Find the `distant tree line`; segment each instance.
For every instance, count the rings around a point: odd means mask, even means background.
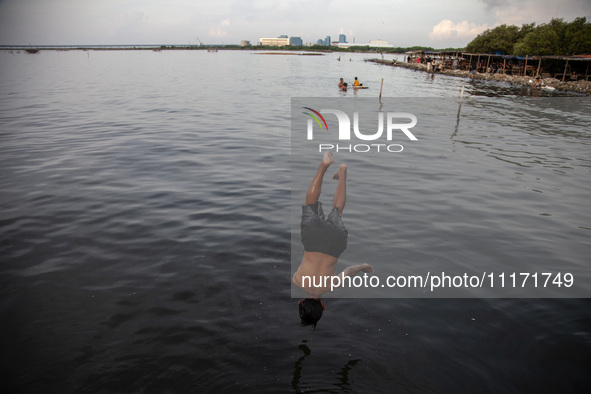
[[[520,27],[513,25],[508,26],[504,24],[492,29],[488,29],[479,35],[467,45],[465,51],[475,53],[499,53],[509,55],[523,56],[528,55],[533,56],[556,55],[574,55],[591,54],[591,23],[587,22],[585,17],[579,17],[569,23],[560,18],[553,18],[549,23],[536,26],[535,23],[524,24]]]

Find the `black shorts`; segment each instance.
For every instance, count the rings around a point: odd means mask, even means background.
[[[327,219],[325,219],[321,201],[314,204],[302,206],[301,233],[301,238],[306,252],[320,252],[338,258],[342,252],[346,249],[348,233],[342,221],[337,208],[333,208]]]

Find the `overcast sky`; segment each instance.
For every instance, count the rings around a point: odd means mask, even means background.
[[[437,48],[452,47],[463,47],[482,31],[502,24],[547,23],[554,17],[561,17],[569,22],[581,15],[591,22],[591,0],[327,0],[0,0],[0,44],[29,45],[71,44],[75,45],[108,44],[197,44],[197,36],[204,44],[239,44],[241,40],[248,40],[255,45],[261,37],[300,36],[304,42],[313,42],[328,35],[335,41],[339,34],[346,34],[348,42],[365,43],[379,38],[397,46],[423,45]]]

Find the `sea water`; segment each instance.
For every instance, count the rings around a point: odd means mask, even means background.
[[[589,254],[590,209],[589,103],[587,97],[573,96],[577,104],[563,108],[532,102],[529,88],[434,75],[364,62],[368,54],[325,54],[318,56],[266,55],[248,51],[42,51],[37,54],[0,52],[0,275],[4,384],[9,392],[389,392],[579,392],[589,385],[591,305],[586,299],[489,298],[475,290],[468,299],[360,298],[331,298],[317,328],[300,327],[296,300],[290,297],[293,192],[292,171],[314,170],[315,162],[291,160],[291,97],[377,100],[381,84],[383,98],[425,97],[453,110],[452,122],[419,137],[425,150],[406,149],[393,163],[357,158],[350,163],[346,221],[351,237],[341,263],[371,262],[384,272],[398,265],[410,273],[422,262],[470,268],[471,262],[510,271],[510,264],[533,271],[537,262],[573,265],[584,274]],[[351,82],[355,76],[370,89],[342,92],[336,88],[340,76]],[[465,101],[459,119],[455,118],[463,85]],[[561,94],[541,93],[543,100],[563,98]],[[553,288],[547,297],[559,296],[560,289]],[[379,259],[367,252],[380,247]],[[540,118],[552,128],[539,128]]]

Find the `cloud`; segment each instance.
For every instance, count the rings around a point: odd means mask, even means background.
[[[518,25],[535,22],[536,24],[547,23],[553,18],[563,18],[569,22],[573,20],[577,17],[584,16],[588,18],[591,16],[591,3],[587,0],[563,0],[559,1],[555,0],[480,0],[485,4],[489,15],[494,16],[495,21],[495,25],[505,24],[512,25],[510,24]]]
[[[228,33],[226,29],[230,24],[230,20],[228,18],[223,20],[218,24],[218,25],[209,29],[208,36],[211,37],[215,37],[219,38],[227,36]]]
[[[510,4],[508,0],[479,0],[486,5],[487,10],[490,10],[494,8],[501,8],[509,6]]]
[[[487,24],[478,25],[474,23],[470,23],[467,21],[463,21],[458,23],[454,23],[448,19],[444,19],[432,28],[432,30],[429,34],[429,38],[436,40],[461,39],[471,39],[481,33],[488,28]]]

